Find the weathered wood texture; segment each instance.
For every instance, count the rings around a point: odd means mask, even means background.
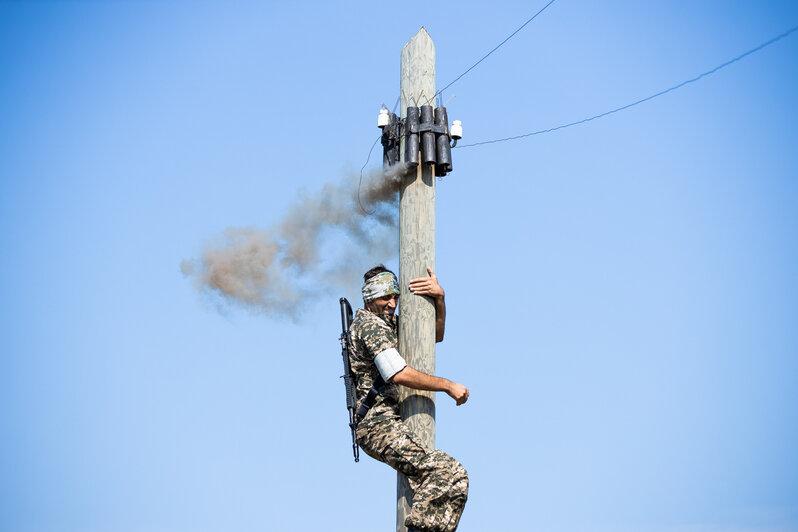
[[[400,238],[399,277],[401,289],[400,302],[400,330],[399,345],[403,356],[412,367],[427,374],[435,375],[435,305],[427,298],[411,294],[408,287],[411,279],[427,275],[426,267],[435,268],[435,188],[434,165],[419,164],[418,169],[410,171],[406,177],[400,192]],[[404,47],[401,53],[401,117],[405,118],[408,105],[419,106],[428,102],[434,106],[435,82],[435,50],[433,41],[425,29],[421,29]],[[434,393],[402,388],[401,414],[412,429],[422,437],[427,446],[435,448],[435,412]],[[398,473],[397,492],[397,532],[406,532],[404,521],[408,511],[412,493],[404,475]],[[404,136],[400,144],[401,161],[405,161]]]

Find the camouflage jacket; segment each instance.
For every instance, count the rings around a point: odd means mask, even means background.
[[[352,350],[350,350],[350,365],[357,391],[357,399],[359,404],[371,388],[379,376],[379,372],[374,362],[375,356],[388,348],[398,348],[398,317],[378,315],[362,308],[357,310],[350,328]],[[383,403],[398,405],[399,393],[397,385],[393,383],[384,383],[381,389],[375,405]]]

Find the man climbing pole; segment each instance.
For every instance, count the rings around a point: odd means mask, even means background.
[[[423,442],[400,418],[398,384],[418,390],[446,392],[459,406],[467,401],[470,392],[461,384],[420,372],[408,365],[398,351],[398,320],[395,314],[400,292],[396,275],[380,264],[365,273],[362,291],[365,308],[358,309],[350,329],[350,364],[356,384],[357,405],[357,442],[368,455],[389,465],[407,476],[413,492],[412,507],[405,521],[409,532],[453,532],[457,527],[467,498],[469,477],[460,463],[442,451],[428,448]],[[429,277],[411,280],[409,288],[413,294],[431,297],[435,301],[436,317],[436,342],[442,341],[445,327],[445,306],[444,293],[432,269],[428,268]]]

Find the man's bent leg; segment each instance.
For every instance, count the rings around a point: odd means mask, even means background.
[[[375,412],[359,423],[357,430],[357,441],[361,448],[370,456],[389,465],[409,477],[415,476],[419,474],[418,466],[431,451],[427,449],[420,438],[408,428],[392,410],[388,409]]]
[[[358,441],[362,449],[372,457],[386,463],[407,476],[414,493],[411,510],[405,525],[427,532],[452,532],[456,529],[467,498],[468,486],[468,476],[462,465],[442,451],[428,449],[417,435],[404,424],[398,417],[387,412],[374,412],[358,426]]]

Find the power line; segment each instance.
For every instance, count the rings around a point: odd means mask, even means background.
[[[367,157],[366,161],[360,170],[360,175],[357,192],[357,197],[358,205],[363,214],[368,215],[374,214],[374,211],[370,212],[366,211],[362,204],[360,195],[360,191],[362,184],[363,172],[366,167],[367,166],[374,148],[381,139],[383,135],[379,135],[376,139],[372,145]]]
[[[519,32],[552,4],[557,0],[550,0],[547,4],[536,13],[511,34],[461,74],[456,78],[444,87],[436,92],[432,97],[428,99],[426,103],[429,104],[437,96],[443,93],[443,91],[447,89],[467,74],[488,57],[491,55]]]
[[[798,25],[781,34],[719,65],[714,68],[695,77],[682,82],[676,85],[629,104],[584,119],[550,128],[520,135],[468,144],[459,145],[455,148],[462,148],[502,142],[524,138],[555,131],[573,126],[579,125],[635,106],[676,90],[688,84],[693,83],[722,69],[788,36],[798,30]]]

